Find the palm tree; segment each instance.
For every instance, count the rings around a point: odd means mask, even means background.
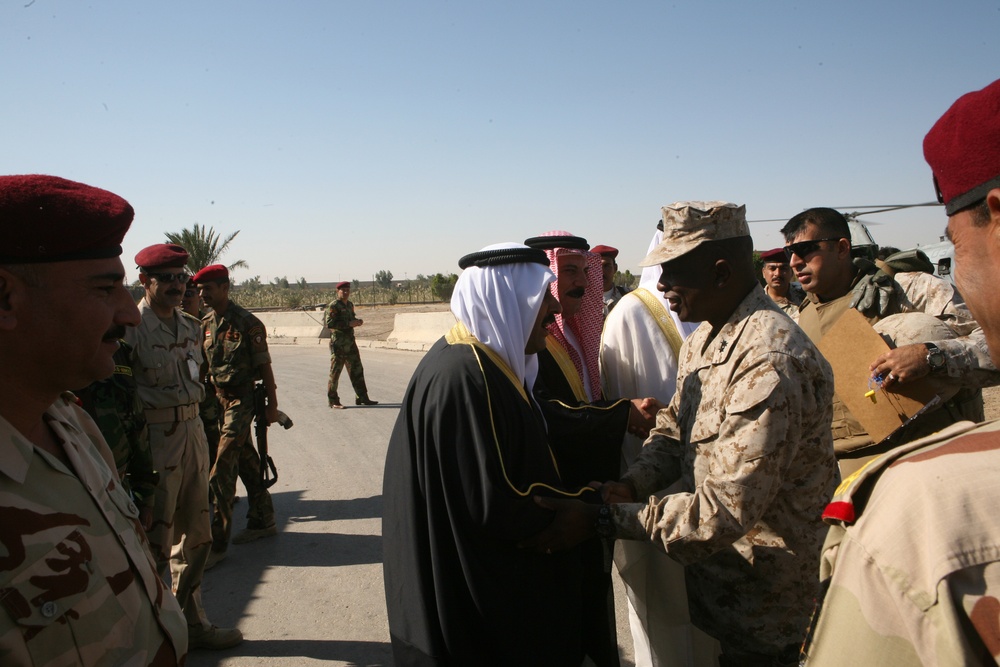
[[[212,227],[202,226],[195,223],[192,229],[182,229],[179,233],[165,232],[168,242],[180,245],[189,252],[188,269],[193,273],[209,265],[219,263],[219,259],[226,251],[229,245],[238,234],[239,230],[222,239]],[[248,268],[248,264],[243,260],[238,260],[228,266],[229,270],[240,268]]]

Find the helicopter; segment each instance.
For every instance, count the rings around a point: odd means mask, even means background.
[[[830,207],[841,212],[846,218],[851,231],[852,245],[852,254],[857,257],[863,257],[874,260],[879,247],[867,226],[883,224],[875,221],[864,220],[859,217],[919,207],[943,206],[936,201],[914,204],[843,206]],[[903,250],[920,250],[925,254],[934,266],[934,274],[954,284],[953,272],[954,256],[954,245],[942,235],[938,242],[920,245]],[[763,222],[783,222],[783,219],[768,219],[747,221],[752,223]]]

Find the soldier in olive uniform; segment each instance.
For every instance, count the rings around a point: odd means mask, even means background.
[[[331,369],[328,385],[328,401],[330,407],[340,409],[344,407],[339,399],[338,386],[341,373],[346,364],[350,379],[356,395],[356,405],[375,405],[379,403],[369,398],[359,351],[356,343],[354,329],[364,323],[356,317],[353,303],[349,299],[351,286],[349,282],[343,281],[337,285],[338,298],[329,305],[326,314],[326,325],[330,330]]]
[[[643,266],[661,265],[660,288],[681,320],[703,322],[681,347],[676,391],[669,406],[657,414],[657,425],[620,482],[604,484],[605,506],[538,498],[539,504],[558,510],[551,527],[528,544],[544,551],[560,549],[587,535],[646,540],[685,565],[691,618],[697,627],[721,642],[721,667],[756,665],[779,667],[798,665],[798,652],[819,587],[815,572],[826,530],[819,516],[839,482],[830,429],[833,388],[832,369],[805,334],[764,293],[756,278],[744,207],[722,202],[679,202],[663,208],[664,241],[643,260]]]
[[[153,461],[143,407],[133,373],[134,349],[125,340],[119,340],[120,347],[114,354],[115,367],[113,375],[108,379],[95,382],[83,389],[75,392],[83,408],[93,418],[112,451],[119,476],[139,509],[140,522],[147,532],[152,525],[154,497],[158,476],[154,470]]]
[[[138,325],[139,315],[125,285],[120,243],[133,218],[133,209],[125,200],[109,192],[54,176],[0,176],[0,663],[7,665],[180,665],[186,659],[188,640],[186,622],[177,602],[158,575],[138,519],[138,511],[118,479],[112,454],[94,421],[62,390],[109,377],[114,369],[113,355],[127,327]]]
[[[210,476],[210,484],[215,500],[212,528],[213,543],[210,567],[223,558],[231,538],[234,499],[237,476],[242,480],[248,495],[247,528],[231,540],[236,545],[277,534],[272,498],[261,482],[260,467],[262,463],[250,437],[251,426],[254,418],[253,389],[256,382],[261,380],[266,390],[266,418],[269,424],[278,419],[276,388],[266,341],[266,331],[259,319],[229,299],[229,272],[223,265],[209,265],[194,275],[193,282],[198,286],[205,305],[214,309],[203,318],[205,356],[208,364],[208,376],[214,386],[224,415],[217,457]]]

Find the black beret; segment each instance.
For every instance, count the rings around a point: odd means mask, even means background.
[[[108,191],[58,177],[43,175],[0,175],[0,262],[11,264],[52,262],[119,257],[122,251],[121,242],[134,217],[134,211],[126,200]]]

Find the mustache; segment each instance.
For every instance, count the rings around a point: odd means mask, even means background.
[[[575,298],[582,298],[585,293],[585,288],[582,287],[567,291],[566,295]]]
[[[124,325],[117,325],[109,329],[103,337],[103,342],[113,342],[125,337],[126,329]]]
[[[546,327],[550,325],[555,323],[555,314],[548,314],[542,321],[542,325]]]

